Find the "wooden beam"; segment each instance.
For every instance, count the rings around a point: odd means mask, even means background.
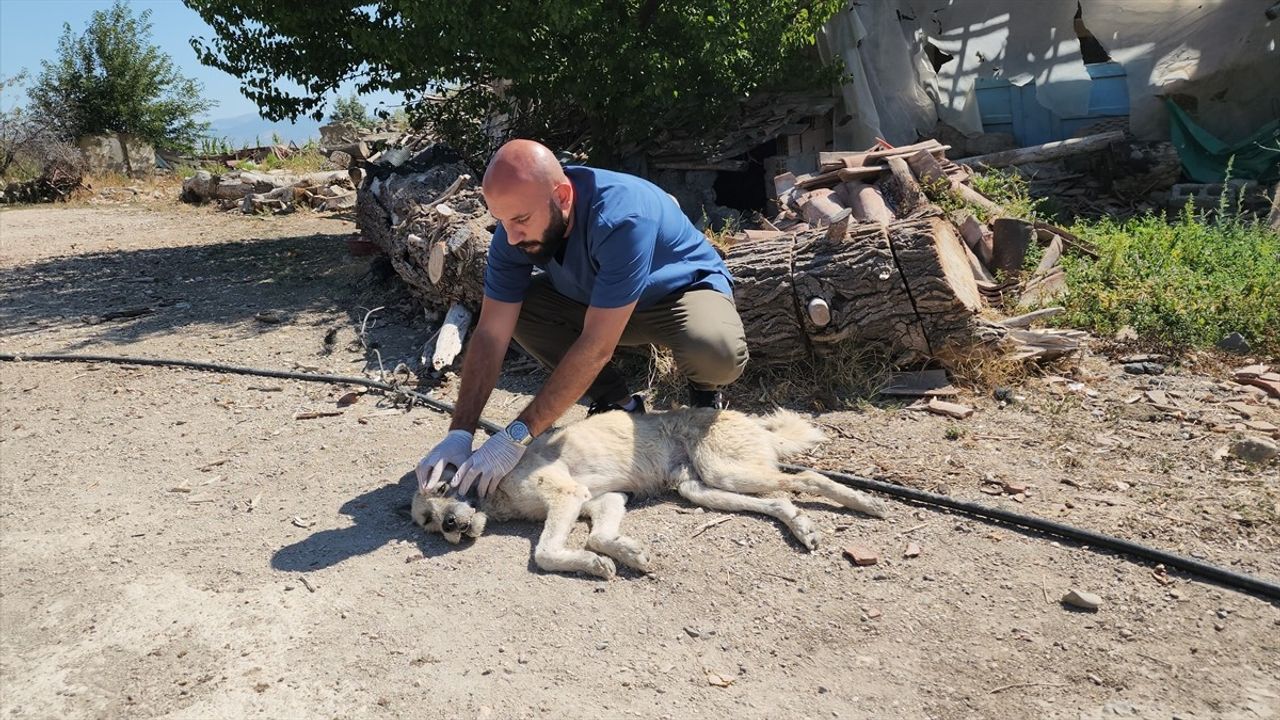
[[[996,168],[1035,162],[1040,162],[1103,150],[1112,144],[1123,140],[1126,134],[1120,130],[1110,132],[1070,139],[961,159],[955,162],[971,165]]]
[[[851,167],[846,161],[850,159],[860,160],[862,165],[891,157],[911,155],[920,150],[926,149],[935,154],[942,154],[952,146],[943,145],[936,140],[931,139],[923,142],[886,150],[868,151],[826,151],[818,153],[819,167]]]

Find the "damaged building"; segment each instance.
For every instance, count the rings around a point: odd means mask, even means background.
[[[652,178],[678,198],[693,221],[717,226],[770,207],[775,176],[786,171],[798,175],[816,171],[819,151],[864,150],[880,143],[897,146],[933,137],[950,146],[948,156],[963,159],[992,152],[1118,130],[1125,131],[1126,151],[1078,169],[1101,178],[1102,190],[1110,193],[1114,179],[1138,175],[1119,187],[1136,211],[1183,203],[1192,190],[1171,188],[1179,179],[1201,184],[1221,183],[1230,162],[1232,176],[1242,182],[1274,183],[1280,170],[1280,9],[1272,0],[1045,0],[863,0],[853,2],[828,22],[818,40],[822,58],[842,61],[846,82],[827,97],[769,94],[748,99],[729,125],[735,129],[715,142],[678,133],[628,157],[627,169]],[[1095,188],[1081,188],[1080,195],[1094,194]]]

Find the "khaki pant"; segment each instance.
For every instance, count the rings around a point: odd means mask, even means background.
[[[698,390],[716,390],[731,383],[741,375],[748,359],[748,352],[742,323],[732,299],[713,289],[697,289],[674,293],[652,307],[634,312],[619,342],[619,346],[657,345],[671,349],[680,370]],[[534,277],[521,309],[514,337],[523,349],[549,368],[554,368],[582,333],[587,307],[559,293],[553,288],[546,274]],[[629,398],[630,391],[625,380],[611,363],[602,370],[586,394],[593,401],[617,402]]]

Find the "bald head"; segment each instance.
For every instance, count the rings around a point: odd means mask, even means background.
[[[535,141],[518,139],[504,144],[491,159],[483,180],[483,190],[487,198],[491,194],[503,194],[507,192],[531,192],[540,191],[547,196],[555,186],[568,181],[562,168],[549,148]]]
[[[518,246],[536,258],[552,255],[561,244],[571,223],[574,194],[574,188],[550,149],[538,142],[527,140],[512,140],[501,147],[491,160],[483,178],[482,192],[490,213],[501,222],[511,244]]]

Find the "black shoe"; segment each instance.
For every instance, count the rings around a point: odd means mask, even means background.
[[[615,403],[606,403],[598,401],[591,404],[588,409],[587,415],[591,416],[610,411],[622,411],[642,415],[646,413],[646,409],[643,399],[640,395],[636,394],[631,396],[636,404],[632,410],[626,411],[619,405]]]
[[[689,406],[695,408],[707,408],[721,410],[725,409],[727,404],[722,393],[718,390],[702,390],[689,385]]]

